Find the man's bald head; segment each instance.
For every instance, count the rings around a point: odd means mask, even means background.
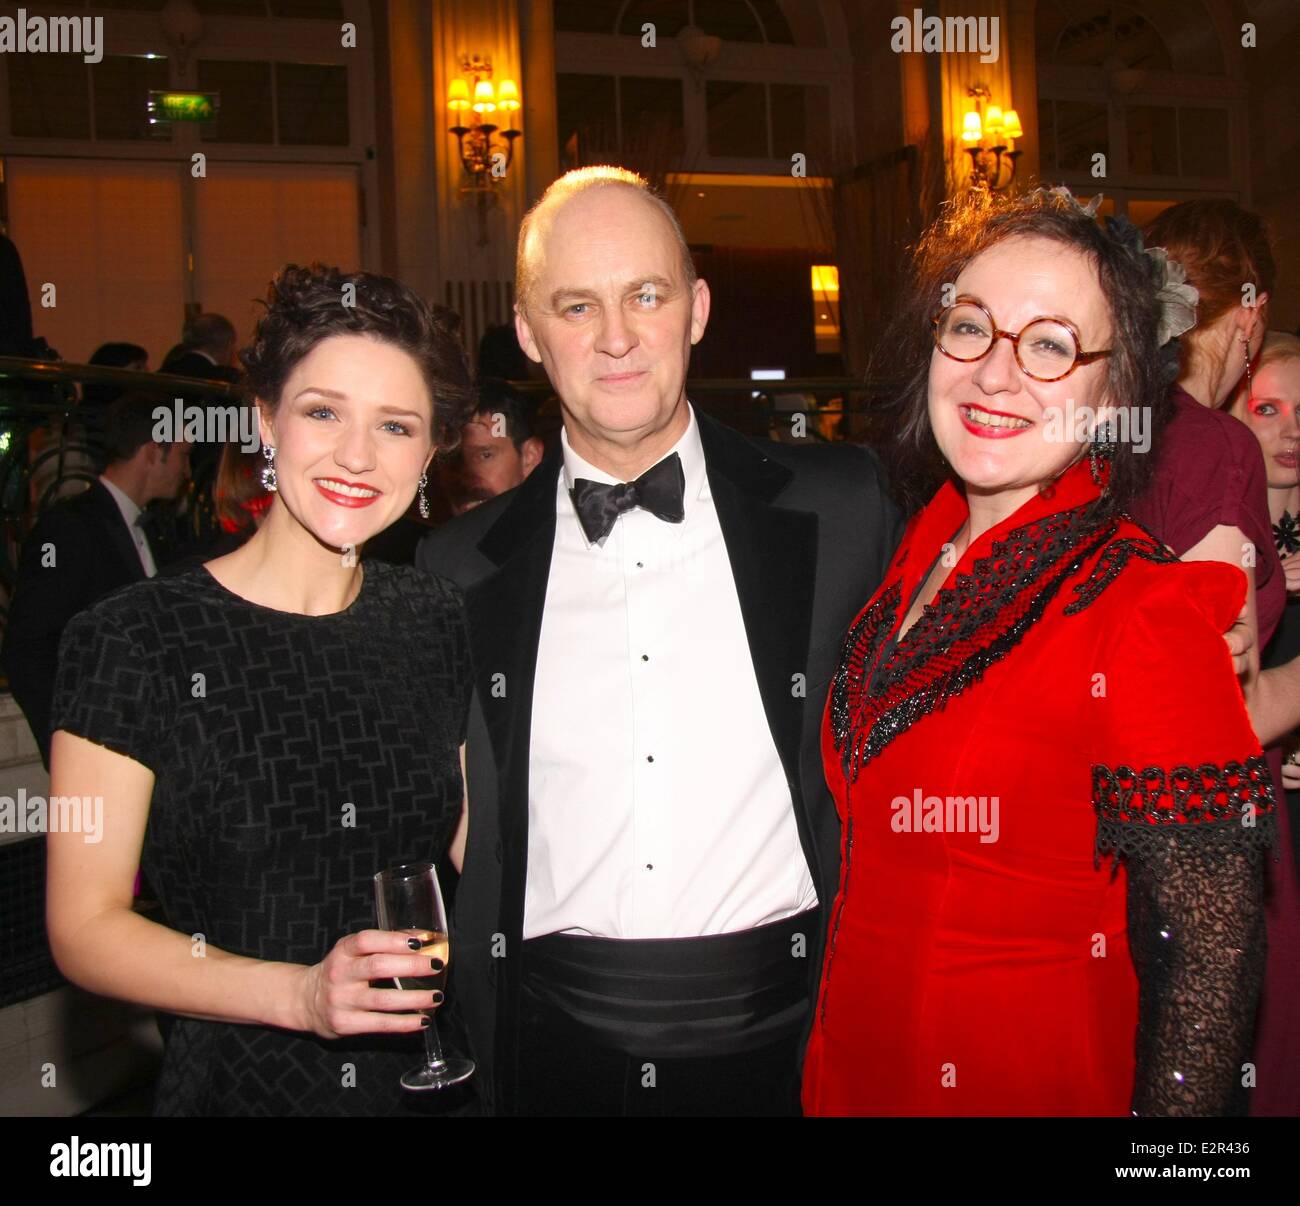
[[[526,314],[531,291],[537,275],[537,260],[543,249],[546,234],[557,212],[568,200],[591,189],[612,188],[634,190],[661,213],[669,224],[680,250],[683,273],[687,286],[693,286],[698,276],[678,217],[667,201],[640,175],[627,169],[604,164],[572,170],[552,183],[525,215],[518,235],[516,265],[516,299],[520,312]]]

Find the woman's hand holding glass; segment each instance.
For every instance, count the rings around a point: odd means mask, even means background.
[[[442,990],[373,988],[370,981],[416,980],[441,971],[440,960],[412,952],[410,934],[369,928],[341,938],[321,962],[302,969],[298,1000],[299,1028],[331,1040],[348,1034],[420,1032],[425,1022],[421,1011],[436,1008],[443,1000]]]

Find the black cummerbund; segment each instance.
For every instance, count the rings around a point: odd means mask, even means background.
[[[539,1009],[580,1030],[591,1043],[631,1055],[690,1058],[741,1054],[788,1038],[803,1027],[809,1006],[810,978],[807,951],[813,949],[821,912],[815,909],[752,930],[693,938],[624,940],[565,934],[548,935],[523,942],[523,987],[525,1008]]]

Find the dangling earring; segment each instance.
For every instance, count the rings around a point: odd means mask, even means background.
[[[1108,418],[1104,423],[1095,424],[1091,433],[1090,462],[1090,473],[1094,483],[1100,487],[1104,485],[1104,473],[1103,466],[1107,466],[1112,459],[1115,449],[1111,422]]]
[[[1247,398],[1248,406],[1253,400],[1253,387],[1251,363],[1249,340],[1243,336],[1243,344],[1245,359],[1245,373],[1247,384]]]
[[[260,474],[263,487],[269,492],[276,492],[278,488],[276,471],[274,461],[276,450],[273,446],[263,445],[262,451],[267,463]]]
[[[418,509],[421,518],[427,520],[430,515],[430,508],[428,500],[425,493],[425,489],[427,484],[427,473],[422,473],[419,480],[418,493]]]

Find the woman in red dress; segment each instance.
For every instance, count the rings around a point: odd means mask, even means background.
[[[981,1115],[1211,1114],[1240,1112],[1264,945],[1260,852],[1271,839],[1273,788],[1222,638],[1245,601],[1244,573],[1221,563],[1184,563],[1123,513],[1143,485],[1166,406],[1178,354],[1162,303],[1165,269],[1128,226],[1102,228],[1069,197],[1040,192],[1011,201],[978,193],[957,204],[927,236],[917,256],[916,301],[895,345],[909,381],[900,438],[909,484],[937,453],[945,463],[940,490],[911,523],[882,586],[850,629],[829,696],[823,731],[824,762],[843,822],[842,871],[804,1074],[803,1103],[808,1114]]]

